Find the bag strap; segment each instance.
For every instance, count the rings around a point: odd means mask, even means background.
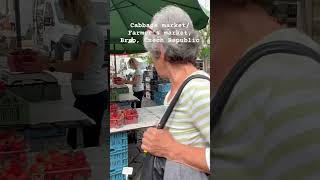
[[[221,86],[218,90],[216,95],[211,99],[211,114],[214,116],[211,120],[212,126],[211,133],[217,125],[220,119],[223,112],[225,106],[236,84],[249,67],[264,56],[274,54],[281,53],[288,54],[292,54],[309,57],[320,64],[320,54],[314,50],[307,46],[299,43],[288,41],[275,41],[263,44],[253,49],[243,56],[240,60],[233,68],[224,81]]]
[[[189,77],[183,82],[183,83],[180,87],[170,103],[168,108],[166,110],[163,116],[162,117],[160,122],[157,127],[159,129],[163,129],[173,110],[184,88],[191,80],[196,79],[206,79],[210,81],[210,78],[206,76],[202,75],[193,75]]]

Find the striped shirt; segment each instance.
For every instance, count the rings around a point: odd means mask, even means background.
[[[262,57],[259,61],[252,65],[241,78],[235,87],[221,117],[221,122],[214,130],[212,134],[214,141],[211,148],[212,166],[214,172],[213,179],[220,180],[231,180],[235,179],[244,180],[313,180],[320,179],[320,68],[320,64],[306,57],[289,54],[282,54],[278,53]],[[294,29],[285,29],[273,33],[254,46],[264,43],[276,40],[288,40],[303,43],[319,52],[320,52],[320,47],[308,37],[300,33]]]
[[[190,145],[194,147],[210,147],[210,81],[203,79],[193,79],[186,85],[170,117],[167,122],[166,127],[176,140],[181,143],[186,145]],[[202,71],[197,71],[191,75],[199,74],[204,75],[209,77],[209,75]],[[166,97],[164,103],[165,107],[169,105],[168,98],[170,91]]]

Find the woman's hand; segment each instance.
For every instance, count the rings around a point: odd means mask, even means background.
[[[210,173],[209,167],[208,167],[206,159],[206,147],[194,147],[178,143],[167,130],[153,128],[149,128],[144,134],[142,142],[141,148],[151,154],[158,157],[163,157],[170,160],[183,164],[190,167],[203,172]]]
[[[172,149],[174,149],[177,144],[177,143],[172,136],[167,130],[152,128],[150,128],[144,133],[141,148],[151,154],[158,157],[163,157],[170,160],[174,158],[171,153],[170,153]]]
[[[35,59],[33,62],[23,62],[23,66],[24,72],[29,73],[33,73],[40,72],[44,70],[48,69],[49,65],[49,57],[47,56],[41,55],[40,55],[32,57]]]

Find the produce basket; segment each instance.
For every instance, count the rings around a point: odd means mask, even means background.
[[[38,153],[36,156],[36,162],[32,165],[30,169],[32,176],[32,180],[86,180],[90,179],[91,175],[91,169],[88,162],[87,162],[85,154],[81,151],[72,152],[68,152],[64,153],[56,151],[49,151],[46,153]]]
[[[10,53],[7,58],[7,62],[9,67],[9,70],[12,72],[22,72],[24,71],[23,66],[22,67],[23,62],[32,62],[35,60],[34,57],[35,56],[39,54],[31,49],[18,49],[20,50],[16,50]]]
[[[123,110],[124,118],[124,124],[133,124],[138,123],[138,111],[137,113],[136,109],[125,109]]]
[[[110,116],[110,128],[119,128],[123,126],[124,124],[123,119],[124,121],[123,117],[124,118],[122,113],[120,112],[114,112],[116,113],[111,113]]]
[[[117,85],[120,85],[123,80],[121,77],[114,77],[112,80],[113,83]]]
[[[26,167],[27,165],[27,155],[28,149],[26,143],[26,141],[23,136],[19,135],[14,131],[2,131],[4,132],[0,132],[0,166],[3,167],[5,166],[9,163],[13,161],[15,162],[19,162],[19,163],[22,167]]]
[[[112,103],[111,105],[110,103],[110,112],[113,113],[118,112],[119,108],[119,107],[116,103]]]

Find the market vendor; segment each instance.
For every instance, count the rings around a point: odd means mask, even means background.
[[[130,58],[128,62],[130,68],[135,70],[135,71],[132,77],[132,80],[123,80],[119,83],[122,84],[132,84],[133,95],[139,99],[139,101],[135,102],[136,104],[136,108],[141,108],[142,101],[144,94],[143,76],[142,72],[140,68],[139,63],[135,58]],[[133,109],[134,107],[134,103],[132,103],[131,105]]]
[[[104,112],[107,108],[107,94],[106,92],[108,79],[107,74],[107,69],[104,65],[105,47],[103,35],[93,18],[91,9],[92,3],[88,0],[60,0],[59,4],[64,14],[64,18],[73,25],[81,26],[81,30],[75,43],[71,51],[72,56],[72,60],[64,63],[49,63],[49,57],[45,56],[38,56],[36,62],[30,63],[25,63],[26,72],[39,72],[43,70],[55,71],[67,73],[72,73],[72,78],[71,83],[73,92],[76,99],[74,105],[74,107],[80,110],[95,121],[96,125],[89,127],[83,127],[83,133],[84,147],[90,147],[99,145],[100,130]],[[70,146],[76,149],[77,145],[77,134],[76,129],[69,129],[67,139]]]
[[[149,128],[144,134],[142,142],[142,149],[156,156],[167,158],[164,177],[165,180],[194,179],[208,179],[206,172],[209,172],[210,123],[210,82],[206,79],[192,79],[185,87],[167,122],[164,130],[160,130],[155,128]],[[194,65],[198,54],[199,42],[181,42],[179,43],[166,41],[170,38],[186,38],[199,39],[199,33],[193,28],[192,21],[188,14],[178,7],[172,6],[167,6],[154,16],[151,24],[156,25],[145,34],[144,39],[164,39],[164,42],[144,41],[144,45],[151,55],[158,75],[162,78],[168,78],[171,83],[171,89],[168,93],[164,101],[164,105],[168,106],[179,88],[186,79],[193,75],[203,75],[209,77],[209,75],[203,71],[197,69]],[[178,30],[188,31],[187,35],[175,36],[177,35],[169,35],[160,32],[171,31],[175,31]],[[176,23],[190,24],[188,27],[164,27],[160,24]]]

